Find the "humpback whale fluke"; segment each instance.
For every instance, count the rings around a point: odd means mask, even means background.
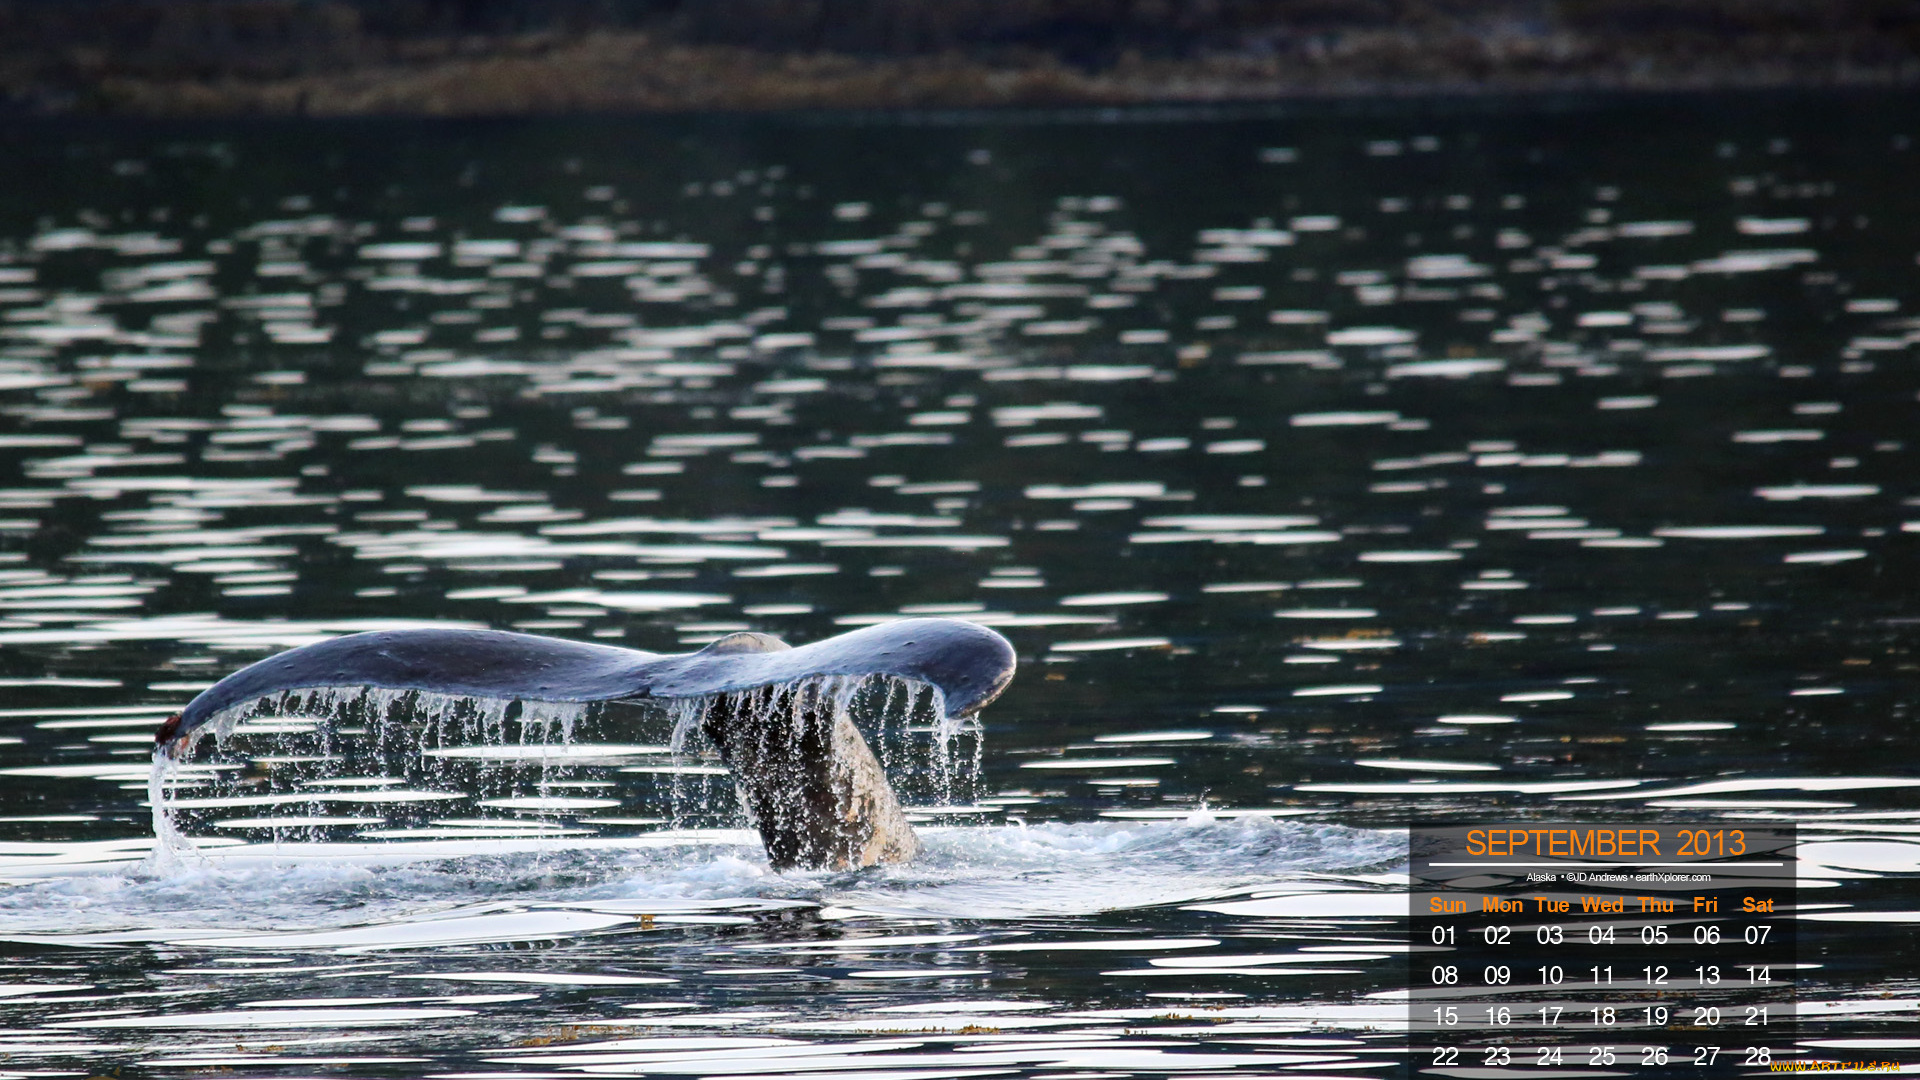
[[[910,860],[920,845],[874,755],[843,707],[837,709],[830,688],[812,680],[724,694],[709,700],[699,724],[733,774],[776,871],[797,868],[847,869]],[[736,633],[715,641],[702,652],[715,655],[786,652],[793,648],[770,634]]]
[[[494,699],[579,703],[641,699],[700,699],[700,724],[729,766],[776,869],[807,868],[846,869],[908,860],[919,846],[878,761],[830,689],[834,679],[888,676],[931,685],[951,715],[968,716],[993,701],[1011,680],[1016,662],[1010,644],[997,633],[971,623],[946,619],[911,619],[870,627],[795,648],[765,634],[733,633],[692,654],[663,654],[500,631],[420,629],[355,634],[290,650],[233,673],[198,695],[156,732],[157,754],[172,756],[190,746],[192,734],[230,710],[291,690],[362,687]]]

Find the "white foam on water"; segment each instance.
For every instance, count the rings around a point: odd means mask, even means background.
[[[1405,857],[1402,834],[1311,825],[1251,816],[1230,819],[922,828],[923,855],[910,864],[861,871],[772,873],[757,835],[749,830],[671,830],[620,839],[589,836],[519,835],[345,843],[207,844],[168,871],[130,857],[113,863],[65,866],[59,875],[20,879],[0,896],[0,939],[72,946],[156,942],[213,949],[363,951],[554,939],[604,932],[639,933],[675,918],[738,918],[766,908],[817,907],[828,918],[1019,920],[1196,902],[1263,889],[1325,889],[1358,873],[1396,864]],[[843,945],[872,948],[889,940],[875,937]]]
[[[824,915],[1014,919],[1163,906],[1267,884],[1299,873],[1397,862],[1404,854],[1398,834],[1299,824],[1258,817],[1206,822],[1143,822],[923,829],[924,855],[913,864],[885,869],[850,889],[823,897]]]

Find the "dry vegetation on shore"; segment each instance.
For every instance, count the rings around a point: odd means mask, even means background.
[[[1920,83],[1920,0],[1373,0],[530,0],[0,0],[0,100],[14,113],[149,115],[510,115],[586,111],[934,107],[1268,100],[1330,94]]]

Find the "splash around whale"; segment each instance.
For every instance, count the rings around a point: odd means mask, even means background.
[[[201,693],[156,732],[156,757],[183,758],[200,735],[221,729],[253,704],[295,690],[360,688],[501,701],[574,704],[655,699],[679,705],[719,749],[775,869],[850,869],[910,860],[920,845],[881,766],[847,712],[849,689],[870,676],[893,678],[931,687],[943,716],[962,717],[976,713],[1007,688],[1016,663],[1010,643],[990,629],[951,619],[911,619],[870,627],[798,647],[760,633],[736,633],[687,654],[664,654],[501,631],[418,629],[355,634],[290,650],[240,669]]]

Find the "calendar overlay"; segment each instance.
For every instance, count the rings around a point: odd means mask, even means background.
[[[1712,824],[1446,824],[1412,828],[1409,1011],[1413,1074],[1462,1077],[1707,1075],[1762,1072],[1794,1054],[1794,830]]]

